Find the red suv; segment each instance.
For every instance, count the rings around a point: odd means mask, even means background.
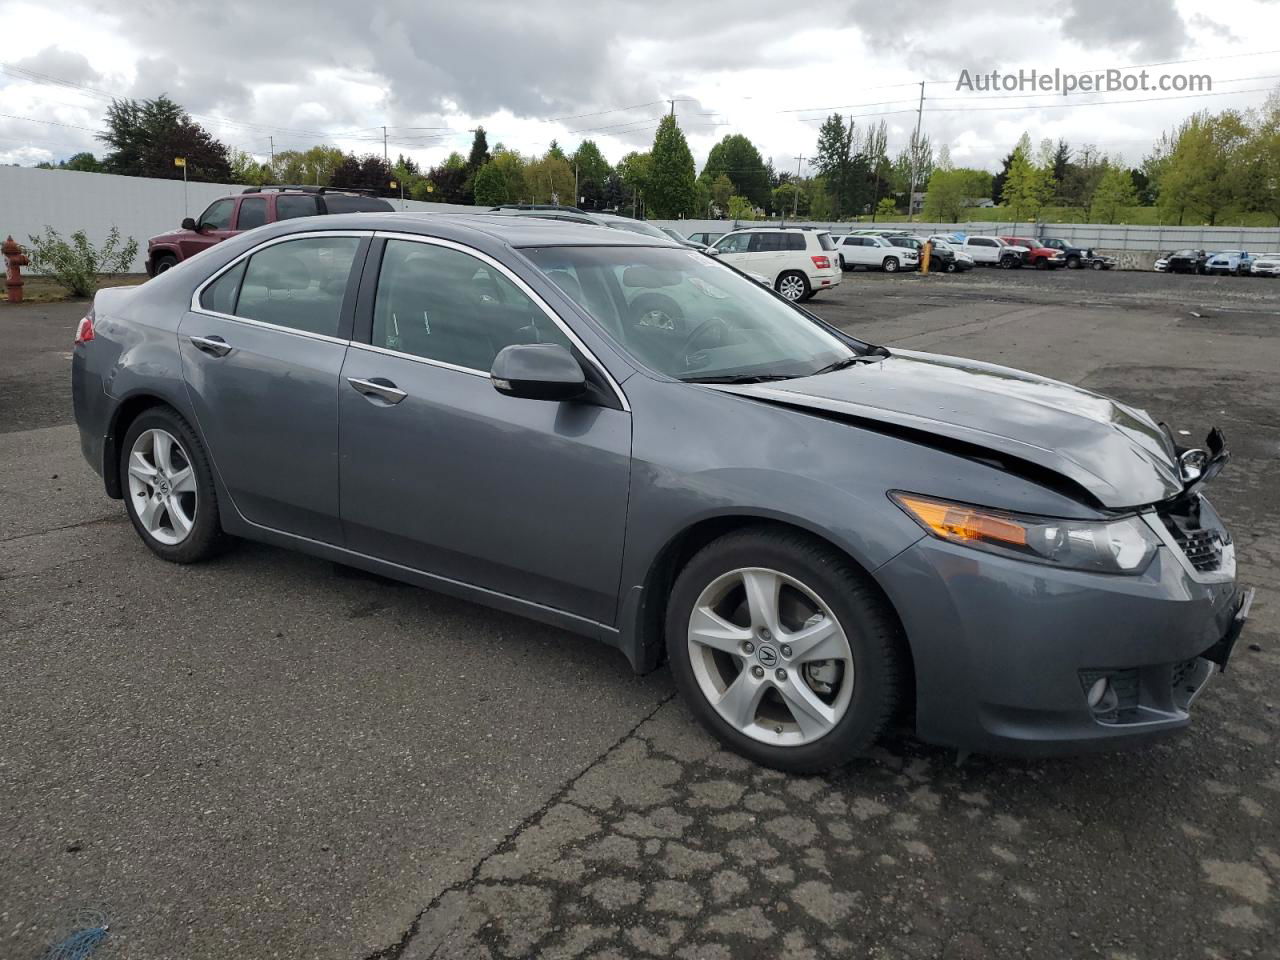
[[[146,269],[149,276],[155,276],[198,252],[240,232],[281,220],[301,217],[354,212],[390,212],[394,209],[389,202],[366,191],[322,187],[273,186],[246,188],[241,194],[214,200],[196,220],[189,217],[183,220],[180,230],[149,238]]]
[[[1027,248],[1028,252],[1024,261],[1027,265],[1042,269],[1053,269],[1057,267],[1066,265],[1066,260],[1062,251],[1045,246],[1038,241],[1030,238],[1005,236],[1000,238],[1007,243]]]

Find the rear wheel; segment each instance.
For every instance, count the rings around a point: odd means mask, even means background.
[[[1100,270],[1104,269],[1104,264],[1100,261],[1095,261],[1091,264],[1091,268],[1095,270]]]
[[[895,257],[886,257],[882,264],[884,272],[889,273],[894,273],[898,272],[900,265],[899,260]]]
[[[847,760],[868,748],[885,728],[898,703],[902,670],[896,619],[860,573],[833,549],[801,534],[780,530],[758,529],[729,535],[710,544],[694,557],[677,578],[670,600],[666,628],[668,656],[677,685],[701,722],[728,747],[757,762],[792,772],[820,771]]]
[[[1081,268],[1081,261],[1079,256],[1073,255],[1067,257],[1066,263],[1067,269],[1077,269]]]
[[[790,301],[796,302],[809,298],[811,291],[807,277],[799,271],[789,271],[782,274],[776,279],[775,288],[778,293]]]
[[[139,537],[157,556],[174,563],[193,563],[218,553],[230,540],[221,528],[210,463],[199,440],[184,419],[169,407],[157,407],[140,415],[125,434],[119,470],[128,514]]]

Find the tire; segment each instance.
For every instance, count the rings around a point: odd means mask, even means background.
[[[1001,269],[1012,269],[1018,265],[1017,258],[1010,256],[1000,258],[999,265]]]
[[[775,283],[775,290],[785,298],[793,302],[800,302],[809,298],[812,294],[811,287],[805,274],[799,271],[788,271],[779,275]]]
[[[1093,270],[1099,271],[1105,269],[1104,264],[1100,261],[1096,261],[1090,265]]]
[[[834,549],[800,532],[763,527],[729,534],[701,549],[679,573],[671,593],[665,629],[668,655],[675,683],[698,720],[728,748],[760,764],[791,772],[820,772],[861,754],[884,732],[899,704],[904,673],[900,631],[895,616],[861,572]],[[778,641],[829,621],[836,627],[813,651],[834,656],[803,661],[799,650]],[[773,616],[752,617],[746,597],[747,578],[760,587],[757,597],[777,596],[780,602],[759,605],[758,609],[772,608]],[[727,718],[715,701],[732,688],[745,693],[736,721]],[[707,626],[708,645],[697,639],[699,622]],[[800,711],[803,725],[791,704],[807,704],[815,712]],[[774,623],[778,632],[758,629],[763,623]],[[714,609],[720,621],[699,612]]]
[[[1035,268],[1039,270],[1050,270],[1052,267],[1047,258],[1040,258],[1034,262]]]
[[[952,260],[947,262],[943,268],[944,272],[949,274],[957,272],[956,261]]]
[[[169,254],[164,254],[155,258],[153,262],[153,274],[157,276],[175,266],[179,262],[175,255]]]
[[[212,472],[206,451],[186,421],[171,407],[157,407],[146,411],[132,423],[121,446],[120,477],[127,513],[139,537],[158,556],[170,562],[187,564],[205,560],[222,551],[230,542],[230,537],[222,531]],[[159,435],[167,436],[170,444],[169,456],[162,457],[157,444]],[[162,484],[156,482],[156,465],[161,465]],[[144,479],[150,471],[152,480]]]
[[[886,257],[882,264],[883,271],[887,273],[895,273],[899,271],[900,267],[899,260],[895,257]]]
[[[1081,260],[1079,256],[1073,256],[1075,255],[1067,257],[1066,263],[1067,269],[1081,269]]]

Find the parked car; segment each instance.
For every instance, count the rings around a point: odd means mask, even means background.
[[[710,246],[718,239],[725,234],[722,232],[696,232],[688,235],[687,239],[693,242],[701,244],[705,246]]]
[[[963,261],[951,246],[941,241],[933,241],[926,237],[920,237],[900,235],[892,235],[886,238],[892,245],[916,250],[918,258],[918,266],[923,263],[923,250],[926,243],[930,243],[930,270],[936,272],[953,273],[973,268],[973,260],[965,254]]]
[[[1250,271],[1252,275],[1273,277],[1280,276],[1280,252],[1257,255],[1252,262]]]
[[[686,238],[672,228],[660,228],[662,232],[672,239],[684,246],[701,251],[705,251],[709,245]]]
[[[1209,275],[1218,274],[1222,275],[1233,274],[1239,276],[1249,274],[1252,263],[1252,258],[1246,251],[1236,250],[1217,251],[1206,259],[1202,272]]]
[[[1055,269],[1066,264],[1065,254],[1055,248],[1040,244],[1037,240],[1023,237],[1012,237],[1006,236],[1000,238],[1010,245],[1024,247],[1028,250],[1025,259],[1025,264],[1040,269]]]
[[[807,301],[820,290],[832,288],[841,282],[842,273],[832,240],[828,232],[791,227],[787,228],[753,228],[730,232],[717,239],[709,251],[740,270],[757,273],[773,278],[774,289],[789,301]]]
[[[881,347],[845,334],[719,262],[647,236],[529,218],[369,214],[277,223],[233,238],[143,286],[102,289],[76,331],[70,382],[82,451],[145,545],[161,560],[190,564],[218,554],[234,536],[276,544],[582,632],[618,648],[641,673],[665,661],[695,716],[727,746],[760,763],[797,771],[825,769],[865,749],[900,715],[927,741],[989,752],[1057,752],[1142,739],[1186,726],[1191,704],[1242,632],[1252,594],[1236,586],[1234,541],[1202,490],[1226,464],[1226,443],[1215,429],[1203,449],[1185,449],[1148,414],[1068,384],[984,362]],[[661,291],[677,304],[655,311],[651,294]],[[423,671],[440,652],[423,647]]]
[[[1203,274],[1205,270],[1205,264],[1211,255],[1202,250],[1190,249],[1183,249],[1169,254],[1167,258],[1166,272],[1173,273],[1196,273]]]
[[[963,250],[972,257],[976,265],[999,266],[1005,269],[1018,268],[1024,265],[1029,250],[1026,246],[1014,245],[996,236],[968,236],[964,241]]]
[[[1154,261],[1153,268],[1154,272],[1167,272],[1169,265],[1169,258],[1175,255],[1171,252],[1162,255]]]
[[[843,235],[837,248],[843,270],[853,270],[859,267],[882,270],[889,273],[918,268],[919,256],[917,249],[900,246],[878,234]]]
[[[1067,269],[1078,269],[1086,267],[1097,269],[1111,269],[1115,264],[1114,258],[1096,254],[1092,248],[1081,247],[1058,238],[1042,238],[1037,241],[1040,246],[1057,250],[1062,253]]]
[[[197,253],[244,231],[275,222],[294,218],[354,212],[390,212],[394,209],[389,202],[363,191],[317,187],[282,185],[265,187],[248,187],[241,194],[218,199],[212,202],[198,218],[185,218],[177,231],[149,238],[145,266],[148,276],[156,276]]]

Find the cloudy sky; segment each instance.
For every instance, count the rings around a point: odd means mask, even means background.
[[[1158,134],[1195,109],[1257,106],[1280,81],[1280,0],[1237,0],[1228,4],[1166,0],[1057,0],[1053,3],[896,3],[885,0],[833,0],[826,6],[743,0],[731,4],[660,0],[531,2],[381,0],[361,6],[331,0],[197,3],[0,0],[5,40],[0,51],[0,162],[30,164],[87,149],[102,152],[94,137],[111,96],[150,97],[166,91],[227,144],[265,158],[273,140],[277,151],[327,141],[358,152],[381,151],[385,123],[392,157],[403,151],[426,165],[470,145],[470,129],[483,123],[490,140],[540,154],[553,138],[569,149],[585,138],[595,139],[610,160],[647,145],[670,99],[700,164],[713,143],[729,131],[745,133],[783,170],[813,153],[820,119],[835,109],[863,126],[884,117],[895,154],[915,124],[920,80],[925,82],[924,130],[960,164],[993,168],[1022,133],[1089,144],[1137,163]],[[1146,64],[1153,85],[1162,74],[1208,74],[1214,95],[1194,97],[1157,91],[1062,95],[956,90],[959,75],[1028,69],[1081,73]],[[925,13],[916,23],[901,15],[912,8]]]

